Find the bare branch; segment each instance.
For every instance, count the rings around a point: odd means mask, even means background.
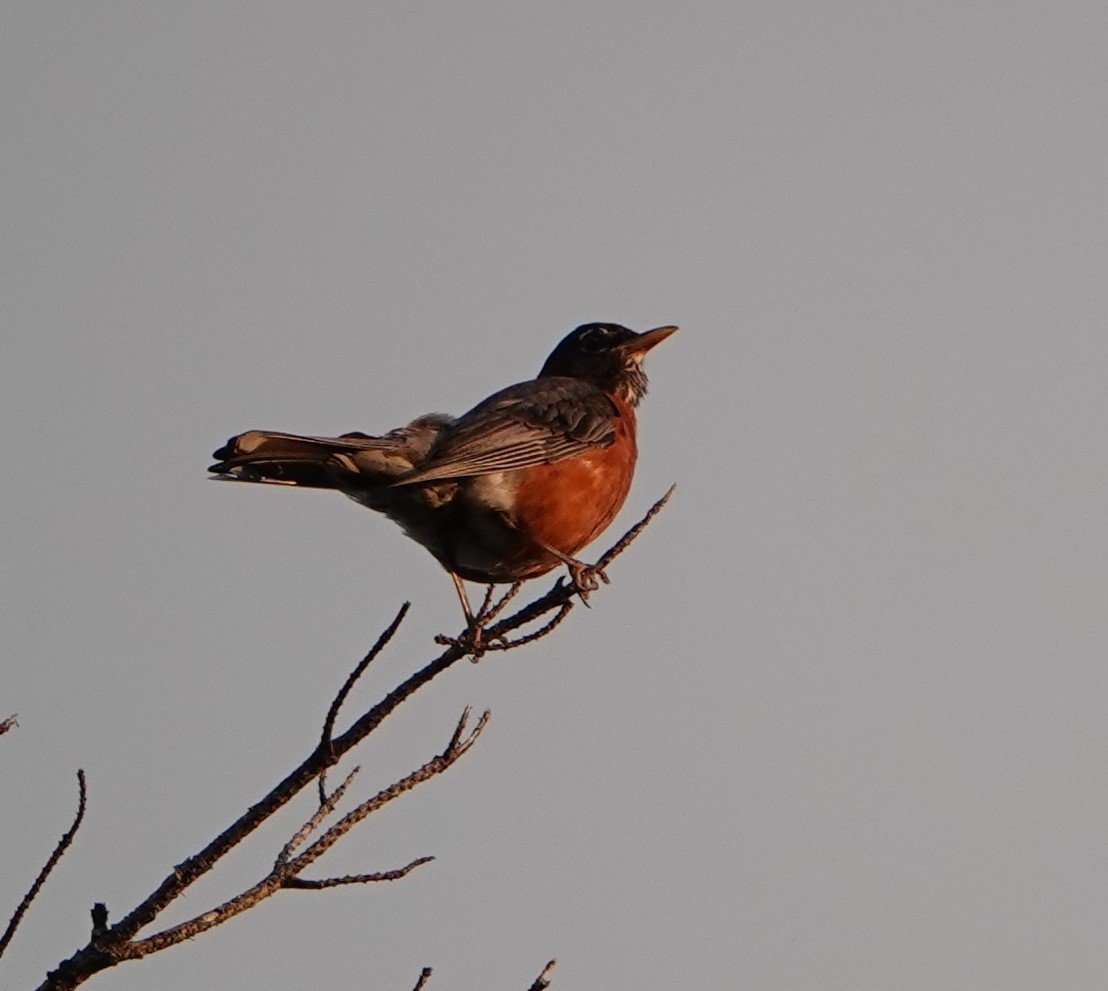
[[[486,725],[490,714],[486,711],[473,729],[463,737],[469,710],[462,715],[449,743],[444,751],[414,771],[361,804],[329,828],[296,857],[283,861],[279,858],[273,870],[249,889],[212,910],[147,938],[130,942],[126,947],[128,955],[143,956],[166,948],[214,927],[247,910],[284,887],[323,888],[356,881],[341,879],[320,883],[289,884],[293,879],[325,853],[355,825],[377,810],[424,781],[443,772],[461,757],[474,743]],[[366,880],[393,880],[433,858],[423,857],[396,871],[382,872],[381,876],[361,875]]]
[[[413,991],[423,991],[428,981],[432,974],[432,968],[428,967],[424,967],[416,984]]]
[[[265,796],[249,809],[234,823],[217,836],[203,849],[174,868],[153,893],[111,929],[112,942],[119,944],[131,939],[189,886],[211,869],[219,859],[241,842],[324,770],[333,765],[374,730],[417,690],[466,655],[462,648],[450,648],[407,679],[355,721],[353,725],[326,747],[319,747]]]
[[[359,716],[342,734],[332,736],[338,713],[360,675],[395,635],[409,608],[406,603],[350,676],[331,704],[318,746],[303,762],[201,850],[176,866],[151,894],[112,927],[94,925],[93,940],[48,974],[39,991],[70,991],[95,974],[122,961],[147,955],[219,924],[249,908],[284,887],[315,888],[398,878],[430,858],[420,858],[399,870],[312,881],[299,875],[366,816],[415,786],[447,769],[472,746],[487,722],[488,712],[483,714],[472,731],[465,733],[468,712],[462,716],[445,751],[354,809],[297,854],[296,850],[320,827],[342,797],[350,778],[328,798],[321,776],[375,730],[412,695],[464,657],[478,658],[495,640],[502,643],[494,649],[511,649],[547,635],[563,620],[573,606],[578,589],[560,579],[545,594],[483,630],[483,637],[453,640],[440,655],[423,666]],[[202,916],[143,939],[136,935],[229,852],[314,780],[320,780],[320,807],[282,849],[271,872],[252,887]],[[672,489],[588,571],[597,575],[630,545],[671,496]],[[514,586],[486,610],[485,622],[500,614],[519,589]],[[508,635],[554,612],[541,628],[510,642]],[[63,844],[68,846],[84,812],[84,777],[79,815]],[[45,875],[65,849],[61,845],[29,897],[33,898]],[[534,985],[545,989],[551,963]]]
[[[18,906],[0,940],[0,957],[4,953],[11,941],[24,915],[38,894],[50,874],[72,842],[83,820],[86,809],[87,790],[84,770],[80,768],[77,772],[79,787],[78,807],[73,823],[63,835],[32,885]]]
[[[394,619],[381,634],[376,642],[351,673],[333,700],[324,722],[320,745],[321,750],[326,751],[330,748],[333,729],[338,713],[353,687],[369,665],[389,643],[406,616],[410,608],[410,602],[404,602]],[[326,766],[320,772],[318,786],[320,806],[326,804]]]
[[[296,876],[306,867],[316,860],[355,825],[386,804],[430,778],[442,773],[460,758],[474,744],[487,723],[490,716],[488,709],[483,713],[474,729],[463,738],[469,712],[468,707],[461,717],[452,737],[445,750],[420,767],[358,806],[329,828],[302,853],[288,863],[287,872],[289,876]]]
[[[14,714],[0,721],[0,735],[1,735],[18,726],[17,718],[17,714]]]

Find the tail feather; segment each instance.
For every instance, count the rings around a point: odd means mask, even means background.
[[[423,462],[442,429],[453,420],[443,414],[430,414],[380,437],[354,432],[335,437],[304,436],[277,432],[253,430],[232,437],[212,455],[218,460],[207,469],[218,477],[232,480],[345,490],[387,483],[412,470]]]

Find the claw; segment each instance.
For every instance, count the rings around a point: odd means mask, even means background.
[[[478,623],[473,623],[458,637],[453,637],[443,634],[436,635],[434,639],[437,644],[462,650],[471,655],[471,661],[476,664],[487,651],[484,638],[484,627]],[[492,639],[503,639],[502,635]]]
[[[584,604],[588,605],[588,595],[600,587],[599,578],[605,585],[611,582],[602,569],[597,569],[578,560],[570,559],[565,562],[567,567],[574,590]]]
[[[470,661],[476,665],[485,652],[483,627],[478,623],[469,627],[462,638],[462,642],[468,649],[471,654]]]

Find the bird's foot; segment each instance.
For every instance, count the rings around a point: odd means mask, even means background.
[[[505,603],[504,599],[489,608],[490,596],[486,596],[485,604],[475,616],[467,613],[466,620],[466,628],[457,638],[441,634],[435,637],[436,643],[461,650],[470,655],[472,663],[477,663],[490,648],[494,641],[506,642],[505,635],[497,635],[490,638],[486,637],[486,626],[500,611]]]
[[[585,605],[588,606],[588,595],[599,588],[601,581],[605,584],[609,584],[610,580],[603,569],[575,559],[567,559],[565,562],[574,591]]]
[[[437,644],[458,649],[471,656],[471,660],[475,663],[483,656],[487,649],[485,640],[483,627],[473,622],[459,637],[452,637],[445,634],[437,634],[434,639]]]
[[[461,638],[462,645],[470,655],[470,661],[477,664],[486,651],[484,629],[481,619],[477,617],[471,621]]]

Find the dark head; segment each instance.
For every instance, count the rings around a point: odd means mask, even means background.
[[[647,391],[647,380],[641,364],[646,352],[676,331],[678,327],[664,326],[640,334],[618,324],[593,323],[580,326],[564,338],[549,356],[538,377],[562,376],[581,379],[591,382],[608,394],[618,396],[634,407]]]

